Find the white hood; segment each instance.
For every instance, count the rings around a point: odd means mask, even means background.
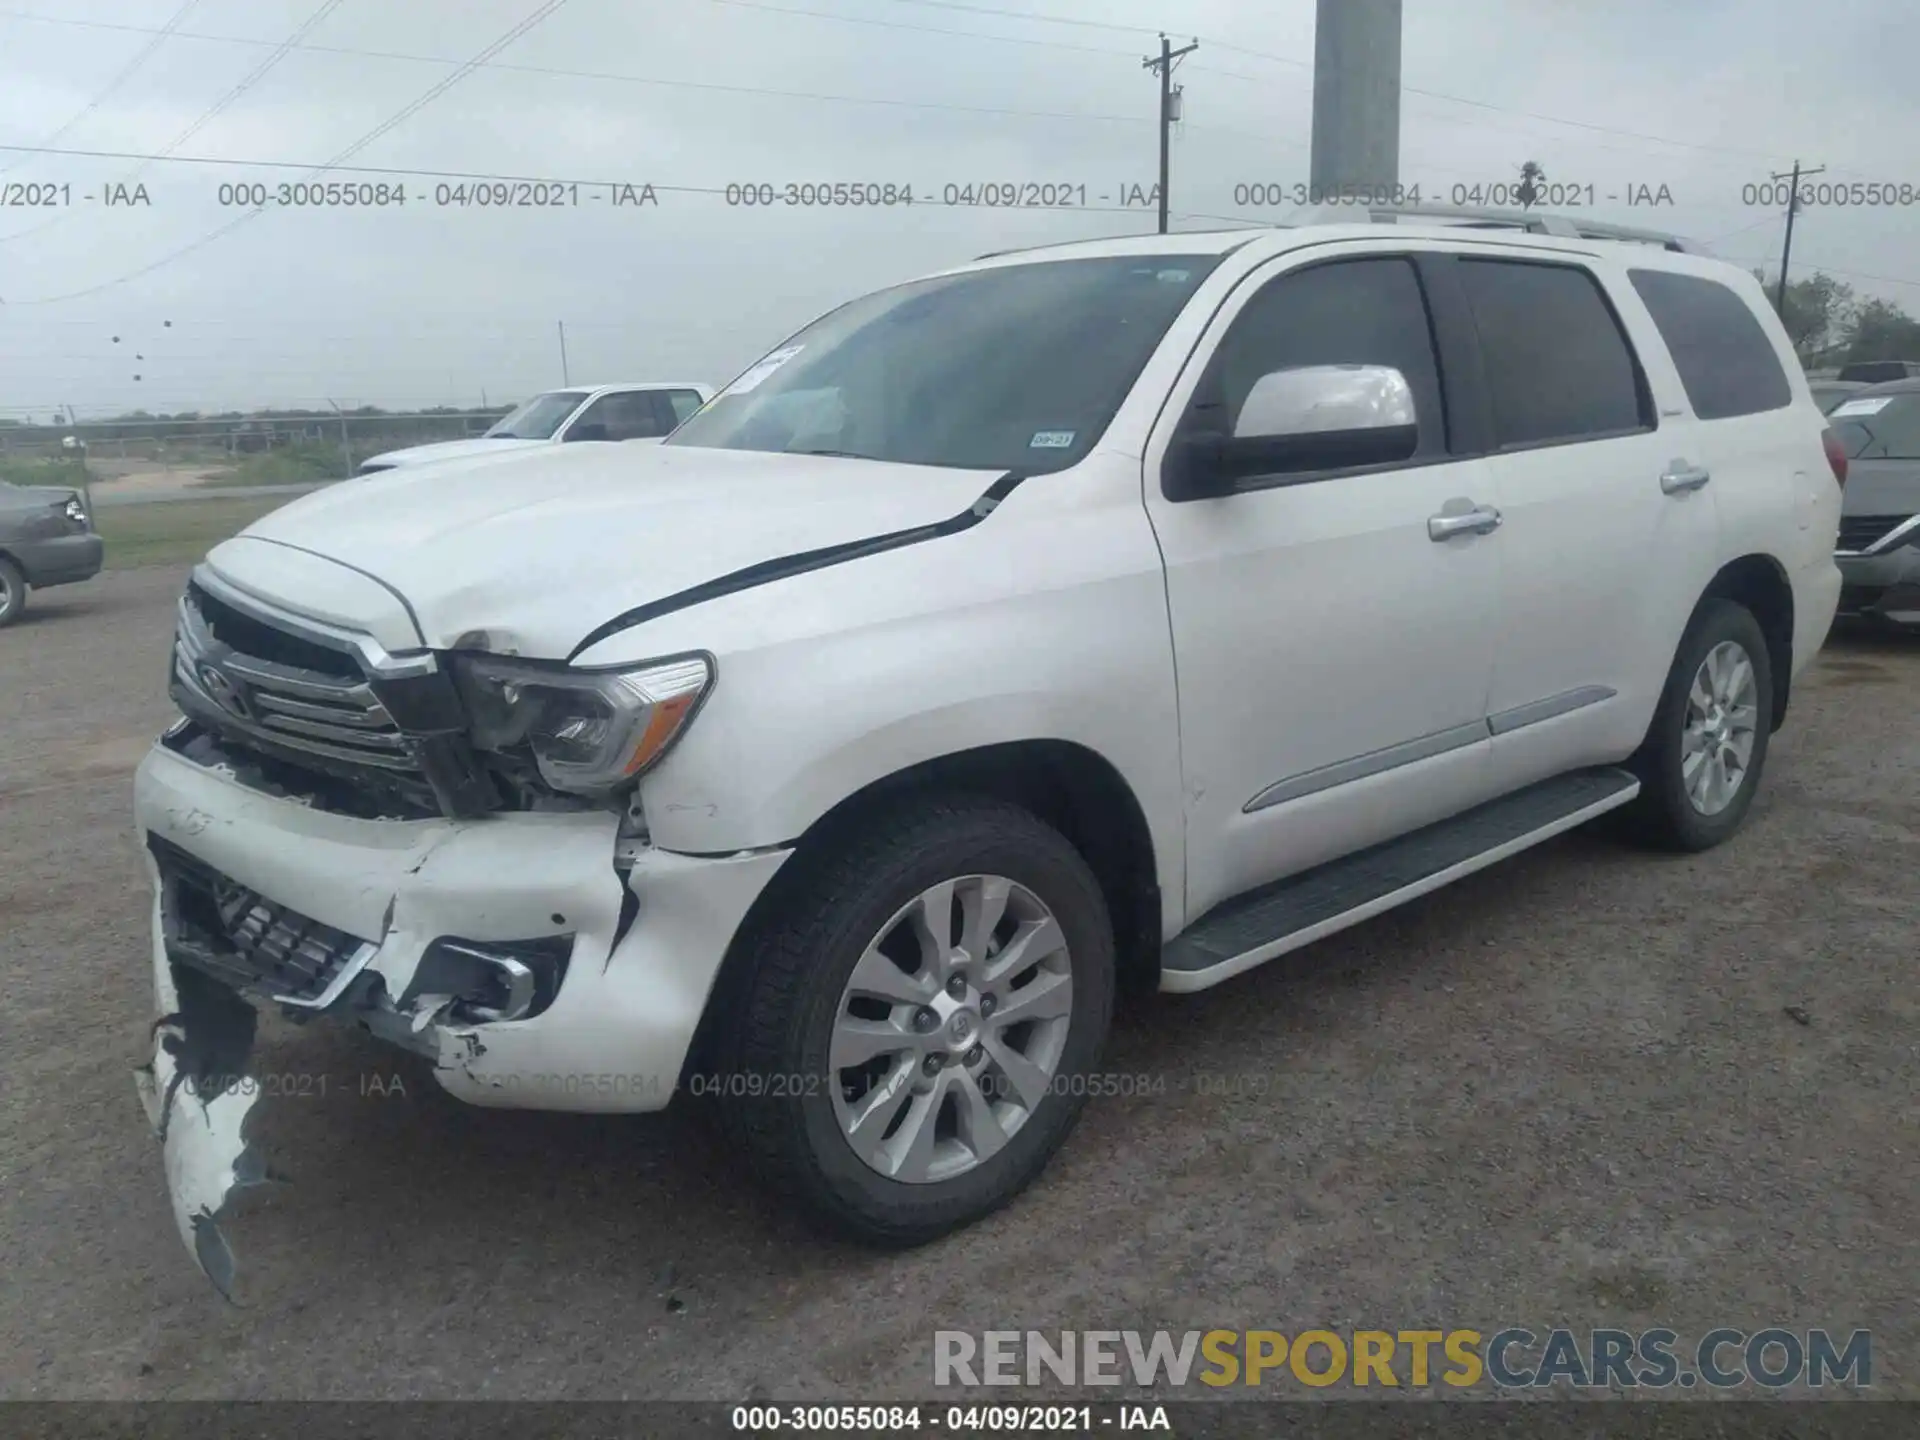
[[[370,457],[362,463],[369,466],[391,467],[488,454],[497,454],[555,443],[551,441],[513,438],[475,438],[433,443],[394,450]]]
[[[563,658],[595,627],[619,614],[761,562],[949,519],[967,510],[997,477],[998,471],[957,470],[827,457],[624,444],[540,447],[539,451],[417,471],[407,467],[340,483],[279,508],[212,552],[211,565],[272,600],[339,623],[357,623],[395,649],[391,613],[346,616],[342,588],[307,598],[296,565],[271,578],[288,547],[337,561],[402,597],[418,623],[419,643],[438,648],[475,646],[541,658]]]

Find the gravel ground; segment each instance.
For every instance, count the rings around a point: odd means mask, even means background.
[[[735,1177],[689,1117],[584,1118],[471,1111],[441,1095],[421,1068],[363,1037],[273,1027],[259,1052],[261,1070],[325,1076],[325,1093],[265,1102],[255,1112],[291,1185],[251,1196],[233,1230],[251,1303],[220,1303],[181,1251],[131,1078],[150,1018],[145,905],[130,823],[130,770],[169,715],[161,680],[179,570],[155,568],[47,594],[0,642],[0,1047],[0,1231],[10,1300],[0,1308],[0,1395],[17,1398],[678,1397],[878,1398],[928,1393],[935,1328],[1235,1328],[1669,1325],[1689,1340],[1718,1325],[1873,1330],[1876,1393],[1920,1398],[1914,1278],[1920,1274],[1920,1013],[1915,984],[1920,842],[1920,642],[1837,637],[1804,681],[1747,830],[1717,853],[1660,859],[1575,834],[1202,996],[1139,1005],[1119,1019],[1110,1068],[1165,1080],[1166,1093],[1096,1101],[1047,1175],[1013,1207],[962,1235],[905,1256],[876,1256],[819,1240]]]

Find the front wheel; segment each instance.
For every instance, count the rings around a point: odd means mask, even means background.
[[[1101,888],[1078,852],[1057,832],[1023,809],[999,801],[956,797],[915,803],[878,817],[853,841],[824,856],[796,856],[780,907],[750,943],[741,1001],[723,1038],[717,1087],[724,1126],[766,1182],[832,1229],[865,1242],[895,1247],[924,1243],[1005,1205],[1039,1173],[1077,1119],[1110,1027],[1115,945]]]
[[[18,566],[5,556],[0,556],[0,628],[16,620],[24,610],[27,601],[28,587],[24,576]]]
[[[1760,783],[1771,729],[1774,682],[1766,639],[1751,611],[1731,601],[1715,599],[1704,602],[1683,637],[1645,743],[1630,765],[1644,786],[1627,817],[1638,837],[1663,848],[1695,852],[1720,844],[1740,828]]]

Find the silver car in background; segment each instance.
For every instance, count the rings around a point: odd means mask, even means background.
[[[1847,459],[1847,474],[1836,554],[1844,585],[1839,604],[1840,614],[1920,631],[1920,377],[1868,387],[1845,399],[1827,415]]]
[[[21,486],[0,482],[0,628],[17,620],[26,607],[29,590],[87,581],[101,570],[105,544],[93,530],[91,512],[81,492],[66,486]]]

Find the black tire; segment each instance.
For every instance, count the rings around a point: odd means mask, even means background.
[[[4,627],[18,619],[26,606],[29,587],[19,567],[9,558],[0,555],[0,627]]]
[[[1695,853],[1720,844],[1741,827],[1762,780],[1772,726],[1773,680],[1766,638],[1752,612],[1734,602],[1718,598],[1705,600],[1696,612],[1680,644],[1645,741],[1628,766],[1642,781],[1642,791],[1622,816],[1629,837],[1661,849]],[[1753,668],[1757,714],[1749,762],[1730,803],[1715,814],[1705,814],[1690,799],[1683,771],[1690,688],[1708,653],[1728,641],[1740,646]]]
[[[1035,1178],[1069,1134],[1090,1087],[1072,1077],[1089,1075],[1098,1064],[1110,1026],[1114,986],[1114,940],[1101,888],[1082,857],[1065,838],[1023,808],[978,796],[920,798],[869,818],[817,855],[796,855],[773,910],[749,936],[716,1049],[719,1120],[730,1144],[774,1193],[794,1202],[823,1229],[886,1249],[918,1245],[965,1226],[1007,1203]],[[835,1108],[838,1079],[828,1066],[829,1040],[853,966],[901,908],[943,880],[976,875],[1002,876],[1025,888],[1050,910],[1066,940],[1073,1003],[1052,1084],[999,1151],[950,1179],[905,1184],[869,1167],[843,1133]]]

